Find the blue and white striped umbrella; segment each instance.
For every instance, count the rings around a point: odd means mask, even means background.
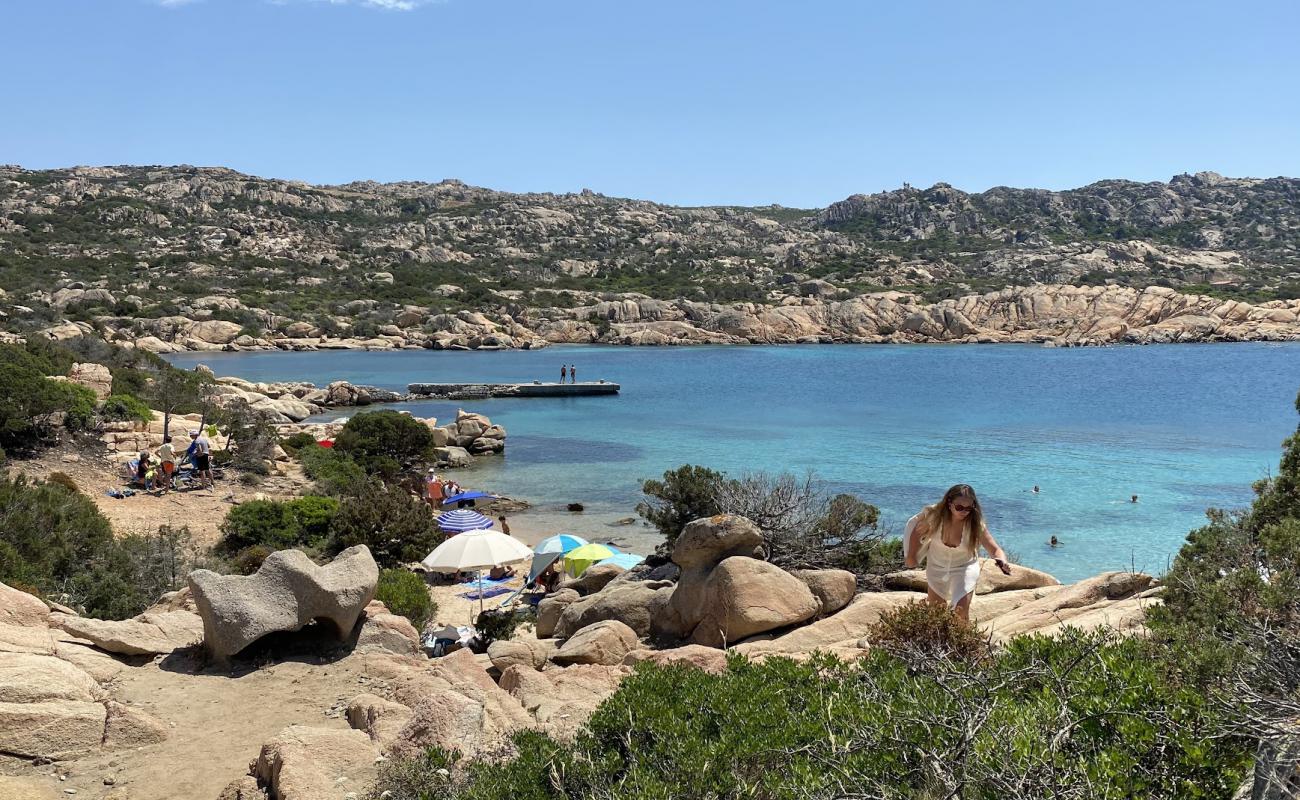
[[[578,547],[588,544],[587,540],[577,536],[568,534],[560,534],[545,539],[534,548],[534,552],[538,554],[547,553],[566,553]]]
[[[472,509],[457,509],[440,514],[437,519],[438,525],[443,531],[451,533],[460,533],[473,530],[483,530],[492,528],[493,523],[490,518]]]

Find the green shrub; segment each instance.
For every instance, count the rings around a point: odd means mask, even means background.
[[[535,609],[530,607],[518,609],[487,609],[478,615],[475,621],[475,628],[479,636],[486,646],[495,641],[511,639],[520,625],[535,619]]]
[[[869,631],[867,637],[872,645],[894,654],[910,663],[941,658],[947,658],[965,662],[978,662],[987,656],[990,648],[988,639],[971,623],[962,621],[944,606],[932,604],[926,601],[917,601],[886,611]]]
[[[330,448],[325,448],[313,443],[302,448],[298,454],[306,474],[315,482],[313,490],[320,494],[330,496],[342,496],[355,493],[364,489],[370,483],[365,472],[350,456]]]
[[[289,501],[255,500],[246,502],[231,508],[221,526],[223,537],[219,546],[227,553],[235,553],[255,545],[262,545],[274,550],[301,547],[319,549],[326,541],[332,520],[339,510],[339,502],[332,497],[306,496]]]
[[[235,556],[231,563],[232,568],[240,575],[250,575],[256,572],[268,556],[274,551],[268,547],[260,544],[246,547]]]
[[[1116,800],[1120,798],[1229,798],[1251,763],[1250,743],[1227,735],[1223,713],[1200,693],[1165,685],[1143,642],[1068,633],[1059,640],[1020,639],[977,671],[943,658],[918,667],[876,650],[851,665],[823,655],[802,663],[775,657],[756,664],[734,656],[723,674],[711,674],[690,667],[641,664],[597,710],[570,745],[530,732],[516,735],[513,757],[470,764],[460,776],[423,777],[427,786],[379,783],[376,794],[393,789],[392,800],[425,797],[486,800],[547,798],[645,800],[675,797],[784,799],[852,796],[890,799],[956,797],[977,799],[1071,797]],[[395,767],[384,775],[420,773]]]
[[[424,423],[407,414],[387,410],[357,414],[350,418],[335,440],[335,448],[352,457],[366,472],[392,477],[400,471],[422,463],[430,457],[433,441],[432,432]]]
[[[372,480],[367,490],[344,498],[330,525],[328,551],[332,555],[357,544],[365,544],[381,567],[390,568],[421,560],[444,539],[428,504],[396,488]]]
[[[89,616],[119,620],[140,613],[163,592],[178,588],[194,558],[189,549],[189,530],[164,526],[152,534],[132,534],[114,539],[108,520],[98,511],[92,500],[62,481],[40,482],[21,476],[0,478],[0,582],[31,587],[39,593],[79,609]]]
[[[303,431],[293,434],[292,436],[280,439],[280,446],[287,452],[291,454],[295,454],[300,450],[316,443],[315,437],[310,433]]]
[[[58,413],[63,415],[63,424],[70,429],[85,429],[93,416],[96,397],[91,389],[64,381],[50,380],[45,370],[54,368],[48,359],[30,354],[24,347],[16,345],[0,345],[0,445],[10,450],[29,451],[37,447],[54,427],[52,421]]]
[[[674,470],[665,471],[662,480],[649,479],[643,482],[642,490],[647,499],[637,506],[637,512],[661,532],[670,546],[686,524],[696,519],[712,516],[720,512],[717,497],[718,486],[724,479],[723,474],[708,468],[690,465],[684,465]]]
[[[436,614],[436,606],[432,600],[427,586],[422,578],[409,570],[389,568],[381,571],[375,597],[386,605],[392,613],[406,617],[418,631]]]
[[[100,416],[107,421],[131,421],[148,422],[153,419],[152,411],[145,402],[129,394],[113,394],[106,398],[100,408]]]

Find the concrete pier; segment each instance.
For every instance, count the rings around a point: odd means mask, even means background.
[[[602,381],[559,384],[543,382],[492,384],[458,383],[408,383],[408,391],[411,396],[456,399],[498,397],[565,397],[619,394],[620,384]]]

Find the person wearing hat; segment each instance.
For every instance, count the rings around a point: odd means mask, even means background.
[[[444,496],[443,485],[434,468],[430,468],[427,473],[425,481],[426,493],[426,499],[436,511],[440,506]]]
[[[201,430],[193,429],[188,432],[191,439],[191,449],[193,462],[200,479],[200,483],[208,488],[215,488],[215,483],[211,467],[211,443]]]

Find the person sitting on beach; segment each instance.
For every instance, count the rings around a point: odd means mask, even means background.
[[[513,577],[517,574],[515,568],[511,566],[493,566],[489,572],[489,579],[493,581]]]
[[[151,459],[148,451],[139,451],[136,469],[136,482],[147,489],[151,489],[149,474],[151,471]]]
[[[535,580],[535,584],[540,587],[548,594],[553,593],[563,577],[553,561]]]
[[[1010,567],[1005,553],[987,529],[982,511],[973,488],[965,483],[950,487],[939,502],[923,509],[906,542],[906,564],[908,568],[916,568],[922,559],[926,559],[927,601],[935,605],[947,605],[962,622],[969,622],[969,609],[980,574],[978,550],[982,545],[1004,574],[1010,575]]]

